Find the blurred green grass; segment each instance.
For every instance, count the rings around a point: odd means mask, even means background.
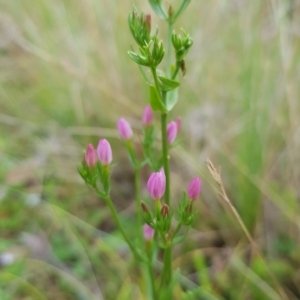
[[[86,144],[92,142],[96,144],[99,138],[108,136],[114,147],[114,160],[119,162],[114,175],[115,185],[119,184],[117,205],[129,229],[132,211],[132,174],[116,136],[115,124],[120,115],[128,118],[138,133],[140,128],[140,116],[147,99],[147,88],[138,69],[126,55],[133,42],[127,27],[127,16],[133,5],[133,1],[90,0],[86,1],[48,0],[31,1],[27,0],[0,1],[0,179],[0,253],[14,253],[17,262],[0,269],[0,299],[101,299],[101,293],[104,299],[145,299],[137,284],[143,284],[124,256],[125,247],[115,231],[106,208],[100,200],[95,198],[79,179],[76,168]],[[232,216],[219,202],[204,163],[207,156],[222,168],[222,175],[229,195],[255,238],[272,270],[291,299],[300,299],[299,214],[300,177],[299,98],[299,48],[300,8],[297,1],[280,0],[262,1],[198,1],[194,0],[179,21],[176,29],[184,28],[194,39],[194,45],[187,59],[187,73],[180,88],[180,100],[170,118],[181,115],[183,119],[180,146],[172,152],[172,173],[174,201],[178,200],[189,178],[200,174],[204,181],[203,197],[198,203],[199,217],[186,244],[175,249],[174,260],[179,262],[185,287],[199,289],[198,299],[211,299],[203,290],[219,299],[280,299],[259,260],[251,255],[242,232]],[[29,233],[41,244],[49,243],[48,251],[52,252],[41,259],[26,243],[31,238],[23,233]],[[151,11],[145,0],[136,0],[134,4],[141,10]],[[164,25],[153,16],[153,24]],[[184,296],[178,286],[178,300]],[[163,28],[159,31],[162,38],[167,30]]]

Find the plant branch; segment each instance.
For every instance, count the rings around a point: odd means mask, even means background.
[[[115,222],[125,241],[126,241],[134,256],[137,261],[142,260],[141,256],[138,253],[135,248],[132,244],[127,236],[124,231],[120,221],[118,217],[117,211],[116,211],[112,201],[109,195],[103,196],[101,191],[95,185],[95,188],[97,192],[98,195],[105,200],[110,210]]]

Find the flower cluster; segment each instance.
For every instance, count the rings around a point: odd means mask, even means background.
[[[151,198],[156,201],[156,212],[152,213],[151,209],[143,202],[141,202],[142,214],[146,223],[149,228],[160,230],[164,229],[163,231],[169,230],[171,223],[171,216],[169,213],[169,206],[162,202],[166,187],[166,177],[164,169],[161,165],[160,170],[156,172],[151,173],[147,183],[147,189]],[[96,151],[92,144],[89,144],[86,149],[84,163],[87,168],[86,171],[95,175],[93,170],[96,168],[98,161],[100,164],[100,172],[98,175],[103,186],[108,185],[107,181],[108,173],[103,172],[103,168],[107,168],[112,162],[112,151],[110,143],[104,138],[99,141]],[[188,186],[187,191],[179,209],[180,222],[184,224],[190,224],[193,218],[192,209],[192,202],[196,200],[199,196],[201,191],[201,180],[197,177],[192,180]],[[132,142],[133,136],[133,131],[131,126],[126,119],[120,118],[117,123],[117,129],[120,137],[124,142],[131,161],[134,167],[142,165],[137,163],[137,159]],[[144,110],[142,117],[142,123],[145,129],[145,140],[149,139],[149,135],[147,135],[147,130],[153,130],[153,123],[154,115],[151,106],[147,105]],[[169,145],[173,144],[181,127],[181,117],[167,124],[167,139]],[[87,183],[95,186],[95,181],[91,180],[92,176],[87,176],[83,171],[83,176]]]
[[[92,168],[96,166],[98,158],[100,162],[103,166],[107,166],[111,164],[112,160],[112,151],[110,143],[105,139],[101,139],[99,142],[97,149],[97,155],[94,146],[91,144],[89,144],[86,150],[85,157],[85,163],[88,167]]]

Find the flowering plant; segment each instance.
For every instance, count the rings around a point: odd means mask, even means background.
[[[174,282],[176,282],[172,267],[172,249],[173,245],[183,240],[196,215],[192,205],[199,197],[201,190],[201,181],[197,176],[190,183],[177,209],[173,207],[171,201],[172,197],[170,185],[169,152],[171,146],[173,146],[180,128],[181,118],[168,122],[168,115],[178,101],[179,71],[185,76],[186,68],[184,59],[193,43],[191,37],[182,30],[183,36],[173,31],[173,25],[191,0],[183,0],[180,7],[175,12],[170,5],[167,13],[160,0],[148,0],[156,15],[168,23],[168,46],[166,50],[158,35],[158,30],[152,35],[151,28],[151,14],[140,14],[135,7],[128,17],[129,27],[139,51],[132,50],[128,52],[129,57],[137,64],[147,80],[149,91],[150,99],[144,110],[142,117],[143,131],[143,157],[138,156],[133,143],[133,131],[129,123],[124,118],[120,118],[117,124],[117,128],[135,173],[136,229],[136,241],[131,241],[124,229],[110,195],[110,177],[112,166],[112,150],[109,142],[105,139],[101,139],[96,150],[91,144],[87,147],[84,160],[78,169],[80,174],[85,181],[101,198],[105,200],[120,231],[131,250],[137,262],[142,266],[148,266],[145,278],[149,278],[150,299],[172,299]],[[153,201],[149,204],[141,200],[140,191],[140,169],[147,164],[152,170],[147,183],[147,189]],[[160,115],[161,133],[161,153],[155,153],[153,144],[155,140],[157,130],[153,123],[155,111]],[[163,249],[163,269],[161,274],[156,273],[154,267],[158,248]],[[166,72],[158,69],[164,57],[166,52]],[[143,68],[149,68],[152,78],[147,76]],[[186,230],[182,234],[181,227],[186,225]],[[174,61],[172,64],[172,49],[174,54]]]

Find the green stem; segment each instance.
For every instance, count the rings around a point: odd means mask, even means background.
[[[180,68],[180,62],[176,62],[176,67],[171,77],[172,80],[175,80],[176,77]]]
[[[165,202],[169,207],[170,203],[170,177],[169,162],[168,147],[167,128],[167,114],[161,114],[161,123],[162,141],[162,145],[163,165],[166,178],[166,186],[164,198],[165,200]]]
[[[182,225],[181,224],[180,222],[179,222],[176,227],[173,233],[171,241],[173,238],[174,238],[180,229]]]
[[[146,251],[148,259],[147,268],[148,273],[151,284],[152,298],[153,300],[157,300],[157,295],[155,285],[155,280],[153,264],[153,248],[152,241],[146,241]]]
[[[158,80],[157,73],[155,68],[151,68],[151,70],[153,77],[156,89],[157,89],[158,93],[160,93],[160,86]]]
[[[141,239],[142,241],[142,223],[140,209],[140,169],[141,168],[137,167],[135,169],[134,179],[135,187],[135,197],[136,211],[137,225],[136,231],[137,229],[137,235],[140,241]]]
[[[153,268],[152,264],[148,263],[150,264],[147,264],[149,276],[150,276],[151,285],[152,293],[152,299],[155,300],[157,299],[155,285],[155,280]]]
[[[105,197],[106,202],[110,209],[112,215],[116,224],[124,239],[127,243],[132,252],[135,257],[135,258],[138,262],[140,260],[140,256],[137,252],[135,248],[131,243],[129,239],[125,233],[122,226],[117,213],[112,202],[111,198],[108,196]]]
[[[161,117],[161,121],[162,141],[163,163],[166,179],[166,186],[164,198],[165,202],[169,207],[170,203],[170,176],[168,151],[167,130],[167,114],[162,114]],[[166,285],[168,285],[171,280],[172,274],[172,249],[173,248],[169,247],[165,249],[164,254],[164,266],[162,278]]]
[[[169,78],[171,75],[171,57],[172,41],[172,37],[173,25],[169,20],[168,25],[168,41],[167,48],[167,58],[166,62],[167,64],[167,68],[166,73]]]
[[[166,179],[166,186],[164,198],[166,204],[170,207],[170,176],[169,161],[167,131],[167,114],[161,113],[161,121],[162,143],[162,147],[163,163]],[[162,285],[163,283],[167,286],[170,282],[172,277],[172,249],[171,245],[165,249],[164,254],[164,267],[162,277]],[[166,72],[169,78],[170,77],[171,71],[171,51],[172,45],[171,41],[172,37],[172,26],[171,22],[168,22],[168,40],[167,63],[167,68]],[[166,104],[166,96],[167,96],[166,92],[163,92],[162,97],[164,104]]]

